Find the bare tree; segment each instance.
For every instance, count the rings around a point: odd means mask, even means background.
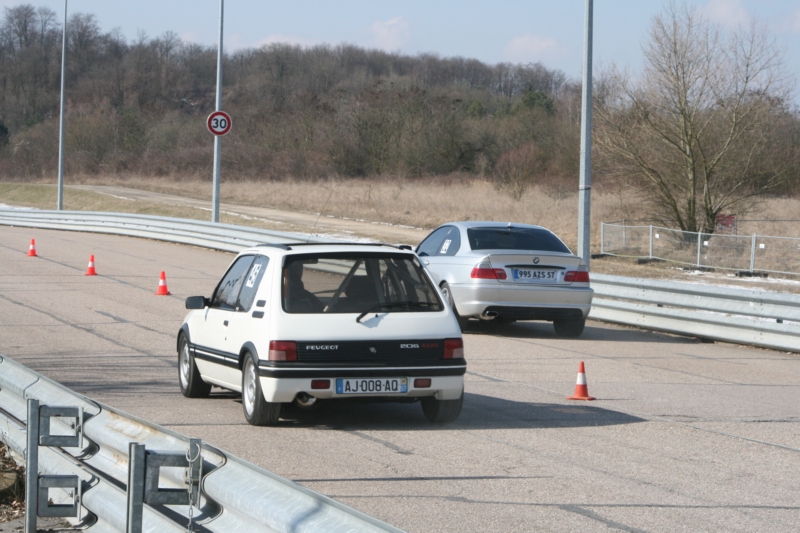
[[[527,145],[508,151],[499,158],[495,166],[495,184],[498,189],[506,191],[514,200],[519,201],[534,182],[535,177],[541,173],[544,167],[539,150],[534,143],[528,143]]]
[[[596,94],[595,110],[596,122],[595,141],[601,161],[609,171],[640,186],[651,204],[654,219],[661,223],[675,225],[686,231],[714,232],[716,215],[724,211],[746,208],[748,202],[778,186],[784,178],[783,163],[788,159],[771,157],[778,139],[779,126],[786,118],[790,93],[781,52],[763,28],[754,22],[747,27],[727,32],[685,5],[670,3],[663,13],[653,19],[648,40],[644,46],[645,66],[642,76],[637,79],[613,67],[602,75]]]

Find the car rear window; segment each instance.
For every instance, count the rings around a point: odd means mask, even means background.
[[[284,311],[290,313],[313,314],[346,313],[362,313],[373,310],[377,312],[429,312],[442,311],[444,306],[424,272],[416,256],[408,254],[378,253],[335,252],[320,254],[299,254],[286,257],[282,277],[282,302]]]
[[[471,250],[491,250],[495,249],[508,250],[528,250],[571,253],[561,240],[548,230],[535,228],[498,228],[471,228],[467,230]]]

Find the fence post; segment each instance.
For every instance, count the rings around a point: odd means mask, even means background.
[[[701,248],[702,232],[698,232],[697,249],[697,263],[698,269],[701,265],[700,263],[701,261]]]
[[[649,258],[652,259],[653,257],[653,227],[651,224],[649,227],[650,236],[649,253]]]
[[[750,273],[754,272],[755,261],[756,245],[757,235],[753,233],[752,238],[751,248],[750,269]]]
[[[622,222],[623,224],[622,232],[623,230],[623,249],[626,249],[627,245],[626,232],[626,222],[624,218]]]
[[[601,247],[600,251],[601,255],[604,255],[604,231],[605,223],[601,221]]]

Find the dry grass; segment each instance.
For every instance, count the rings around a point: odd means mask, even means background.
[[[0,493],[0,523],[7,522],[24,516],[24,493],[22,481],[24,478],[24,468],[16,464],[11,457],[5,444],[0,441],[0,474],[4,474],[10,476],[16,476],[18,483],[2,493]]]
[[[452,220],[494,220],[538,224],[553,230],[574,250],[577,243],[577,191],[557,192],[551,187],[534,186],[518,202],[496,189],[489,182],[476,179],[470,175],[455,175],[414,180],[403,178],[363,179],[331,179],[314,181],[245,181],[223,182],[221,189],[221,202],[234,204],[329,215],[429,229]],[[211,201],[211,180],[130,175],[119,177],[69,177],[68,184],[85,184],[121,186]],[[145,202],[135,202],[73,189],[65,189],[65,209],[118,211],[207,219],[209,214],[198,210]],[[592,242],[599,244],[600,222],[646,219],[648,215],[636,196],[627,191],[618,192],[595,188],[592,192]],[[0,183],[0,203],[52,209],[56,201],[56,187],[32,187],[28,184]],[[766,199],[754,209],[740,218],[753,219],[791,219],[800,217],[800,199]],[[745,222],[740,224],[740,233],[800,237],[800,222]],[[230,218],[233,223],[259,223]]]
[[[375,180],[333,179],[317,181],[273,182],[237,181],[223,184],[221,197],[225,203],[330,215],[430,229],[451,220],[503,220],[539,224],[553,230],[575,251],[577,240],[577,192],[557,195],[552,188],[534,187],[517,202],[498,191],[488,182],[455,175],[427,180],[389,179]],[[72,210],[96,210],[151,214],[208,220],[208,211],[154,202],[132,201],[66,187],[64,208]],[[211,180],[160,178],[129,176],[127,177],[69,179],[68,183],[121,186],[211,201]],[[647,218],[646,214],[634,196],[595,189],[592,193],[592,232],[593,252],[599,252],[600,222]],[[685,279],[690,275],[671,263],[636,264],[633,259],[605,258],[592,261],[592,272],[636,277]],[[52,209],[56,201],[55,185],[0,183],[0,203]],[[767,199],[747,215],[748,219],[790,219],[798,216],[800,199]],[[783,236],[800,236],[800,223],[740,223],[740,233],[753,232]],[[753,286],[753,282],[732,278],[721,271],[701,276],[697,281]],[[222,213],[222,222],[281,229],[287,228],[260,220],[233,217]]]
[[[64,191],[64,209],[71,211],[102,211],[174,217],[208,221],[210,213],[198,209],[156,202],[133,201],[88,191],[74,190],[67,186]],[[41,209],[55,209],[57,202],[57,189],[54,185],[40,184],[0,183],[0,204],[22,207],[29,207]],[[281,229],[280,225],[244,219],[222,213],[220,220],[224,223],[250,225],[272,229]]]
[[[445,222],[457,220],[482,220],[511,221],[543,225],[557,234],[574,250],[577,240],[577,191],[567,194],[555,194],[552,188],[534,187],[517,202],[488,183],[464,174],[421,180],[395,178],[363,180],[334,178],[316,181],[240,181],[221,184],[221,201],[232,204],[255,206],[328,215],[431,229]],[[207,200],[211,198],[211,181],[129,176],[125,177],[70,179],[72,183],[122,186]],[[625,212],[629,218],[641,218],[645,215],[632,198],[595,189],[592,198],[593,241],[599,243],[599,221],[620,220]]]

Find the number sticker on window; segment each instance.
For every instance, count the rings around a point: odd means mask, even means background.
[[[259,273],[262,266],[259,262],[253,265],[245,285],[250,288],[254,287],[257,278]]]
[[[448,239],[449,240],[445,240],[442,247],[440,251],[440,254],[446,254],[450,244],[451,244],[452,240]]]

